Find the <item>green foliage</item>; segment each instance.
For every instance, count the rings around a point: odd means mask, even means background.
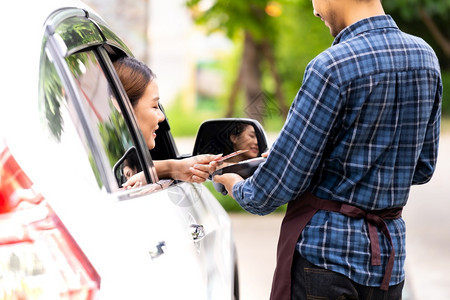
[[[216,191],[211,181],[205,181],[207,182],[203,183],[219,202],[222,206],[227,212],[243,212],[245,211],[232,197],[228,195],[224,195]]]
[[[307,63],[319,53],[330,46],[333,40],[328,28],[324,25],[322,21],[314,16],[310,0],[288,0],[278,1],[282,9],[282,14],[278,17],[255,18],[251,11],[252,5],[261,9],[269,2],[264,0],[244,1],[217,0],[204,14],[197,14],[197,22],[206,26],[212,31],[221,30],[234,38],[237,45],[233,58],[228,58],[228,64],[223,64],[226,68],[227,87],[230,87],[240,65],[239,58],[242,51],[242,30],[250,28],[253,34],[259,35],[264,34],[272,41],[275,49],[276,63],[282,79],[282,87],[288,106],[292,102],[301,84]],[[435,50],[439,57],[443,70],[450,69],[450,60],[442,51],[423,23],[419,21],[419,8],[423,8],[427,13],[431,15],[441,31],[446,37],[450,36],[450,29],[448,22],[450,15],[450,1],[416,0],[399,0],[397,1],[384,1],[383,5],[387,13],[392,14],[402,30],[424,38]],[[274,82],[268,69],[264,64],[263,91],[268,97],[274,98]],[[267,130],[279,130],[284,122],[283,117],[272,114],[265,117],[264,124]],[[223,95],[219,100],[219,110],[225,111],[227,95]],[[443,110],[446,115],[450,113],[449,103],[444,92]],[[450,89],[449,80],[443,75],[445,92]],[[192,0],[187,3],[192,8],[199,4],[202,0]],[[244,103],[242,94],[238,99],[237,107],[243,107]],[[235,116],[243,116],[243,111],[238,109]]]
[[[269,1],[265,0],[238,1],[220,0],[216,0],[212,6],[204,12],[196,13],[201,0],[187,0],[187,5],[194,13],[194,18],[198,24],[203,25],[208,28],[210,32],[219,31],[225,32],[228,37],[233,38],[244,29],[250,32],[255,39],[261,39],[267,36],[273,36],[270,17],[264,12],[266,6]]]
[[[441,134],[446,134],[450,133],[450,118],[445,116],[444,115],[441,121]]]
[[[407,21],[416,21],[419,17],[419,8],[422,8],[426,11],[433,16],[441,18],[448,20],[450,13],[450,1],[423,0],[398,0],[394,1],[384,1],[383,5],[385,9],[388,13],[391,12],[397,13],[403,19]]]
[[[313,15],[313,10],[310,1],[305,0],[294,2],[283,4],[283,15],[277,19],[277,31],[278,33],[275,46],[276,57],[278,70],[280,71],[283,83],[283,87],[289,106],[301,85],[304,71],[307,65],[313,58],[332,44],[333,39],[328,30],[321,20]]]
[[[203,183],[211,192],[216,198],[222,206],[227,212],[246,212],[232,197],[228,195],[224,195],[216,191],[211,181],[205,181],[207,182]],[[287,205],[283,205],[275,210],[276,213],[283,213],[286,211]]]
[[[61,81],[53,63],[48,59],[47,52],[43,51],[41,56],[40,69],[39,94],[38,93],[40,111],[43,119],[50,131],[52,137],[58,141],[60,140],[63,124],[63,120],[61,116],[61,106],[63,105],[64,97],[63,87]],[[72,46],[76,46],[87,43],[95,39],[97,30],[94,24],[86,19],[72,18],[62,23],[55,29],[56,33],[60,35],[67,45]],[[79,67],[80,63],[85,63],[88,59],[87,55],[79,54],[80,55],[67,57],[66,61],[74,75],[78,77],[82,72]],[[42,46],[46,47],[47,40],[44,38]]]
[[[40,67],[40,73],[38,97],[40,114],[43,121],[47,126],[50,136],[59,142],[61,137],[63,122],[60,108],[64,101],[62,82],[57,72],[54,64],[49,59],[46,52],[42,52]]]
[[[218,110],[200,109],[196,108],[191,114],[183,108],[181,96],[178,96],[170,106],[165,107],[166,114],[170,125],[171,131],[174,137],[189,136],[195,136],[200,125],[204,121],[210,119],[219,118],[223,117],[220,109]]]
[[[72,50],[77,47],[87,44],[92,43],[97,43],[99,35],[95,24],[89,20],[83,17],[74,17],[67,19],[56,28],[55,32],[61,36],[64,41],[65,45],[68,47],[68,51]]]
[[[449,54],[450,36],[450,26],[448,26],[450,19],[450,1],[418,0],[400,0],[398,1],[391,1],[383,2],[386,13],[392,15],[401,30],[412,34],[421,37],[431,45],[435,51],[440,61],[441,67],[450,71],[450,58]]]
[[[129,131],[121,114],[113,107],[111,107],[111,111],[110,118],[98,123],[98,128],[101,139],[104,145],[105,149],[108,149],[107,154],[109,161],[112,167],[117,162],[131,145],[127,142],[131,140],[129,136]],[[110,107],[113,104],[110,101]]]
[[[264,8],[270,2],[265,0],[239,1],[217,0],[207,11],[200,13],[196,12],[196,8],[202,0],[192,0],[187,3],[193,13],[198,24],[206,26],[210,32],[219,30],[224,32],[233,39],[236,45],[236,51],[222,63],[227,87],[225,94],[216,99],[219,108],[222,112],[226,111],[228,96],[241,64],[243,37],[244,30],[248,31],[257,38],[265,37],[274,46],[276,65],[281,77],[283,94],[289,107],[301,85],[304,71],[308,62],[319,53],[331,45],[333,39],[321,20],[314,16],[311,2],[307,0],[285,0],[277,1],[281,9],[281,15],[277,17],[272,17],[265,13]],[[267,62],[261,66],[264,74],[262,83],[264,96],[270,100],[269,109],[274,112],[279,111],[275,95],[275,82]],[[264,125],[267,131],[278,131],[284,123],[284,118],[280,112],[267,114],[264,119]],[[245,96],[242,92],[238,97],[236,107],[245,108]],[[245,117],[244,109],[237,109],[234,117]]]

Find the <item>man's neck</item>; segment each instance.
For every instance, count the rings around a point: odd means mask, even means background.
[[[346,1],[347,5],[342,8],[344,12],[344,18],[345,26],[348,26],[363,19],[379,15],[384,15],[385,13],[380,1]]]

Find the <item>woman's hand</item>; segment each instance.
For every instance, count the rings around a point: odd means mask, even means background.
[[[199,155],[184,159],[175,161],[176,165],[173,166],[172,171],[172,178],[184,181],[191,182],[201,183],[205,181],[215,170],[217,165],[214,161],[222,156],[221,154],[215,155],[206,154],[204,155]]]
[[[126,181],[122,186],[122,187],[127,189],[139,187],[146,183],[145,175],[144,172],[141,171],[141,172],[135,174]]]

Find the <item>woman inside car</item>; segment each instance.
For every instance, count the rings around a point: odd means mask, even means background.
[[[158,129],[158,124],[166,118],[159,107],[159,91],[155,75],[148,66],[134,58],[128,57],[123,57],[114,62],[114,66],[121,82],[130,101],[139,127],[147,145],[150,150],[155,147],[156,130]],[[209,175],[209,168],[208,163],[221,156],[213,155],[200,155],[180,160],[170,159],[166,160],[154,161],[156,171],[160,179],[174,179],[183,181],[200,183],[205,181]],[[134,175],[123,184],[124,188],[137,187],[145,184],[145,177],[142,171]]]
[[[255,130],[252,125],[243,123],[238,123],[232,130],[230,133],[230,140],[233,146],[233,151],[237,151],[241,150],[246,151],[239,155],[234,157],[227,161],[231,162],[237,162],[258,157],[259,152],[258,141],[257,136],[256,138]]]

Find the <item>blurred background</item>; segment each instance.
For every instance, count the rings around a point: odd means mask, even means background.
[[[311,0],[281,0],[277,1],[259,0],[234,1],[224,0],[84,0],[87,4],[96,10],[131,49],[136,57],[146,63],[157,74],[161,100],[164,106],[181,154],[192,152],[193,139],[201,122],[207,119],[225,117],[248,117],[261,121],[268,135],[270,145],[283,125],[289,107],[301,84],[306,64],[319,53],[331,45],[333,39],[321,20],[313,16]],[[450,87],[450,0],[397,0],[383,2],[386,13],[392,15],[402,31],[422,37],[435,49],[440,61],[444,86],[442,131],[440,156],[436,173],[431,183],[421,187],[413,188],[405,214],[408,226],[408,243],[407,273],[409,277],[407,299],[450,299],[450,261],[447,250],[450,246],[450,218],[446,217],[450,207],[450,192],[446,178],[450,171],[449,155],[450,147],[450,94],[446,92]],[[275,250],[279,227],[283,214],[265,217],[259,217],[236,213],[232,214],[241,266],[241,289],[242,299],[267,299],[275,260]],[[242,212],[241,208],[229,197],[216,193],[211,185],[206,183],[228,212]],[[238,248],[246,240],[252,240],[252,248]],[[267,266],[268,270],[261,272],[258,264]],[[255,249],[267,249],[255,256]]]
[[[321,20],[313,16],[311,0],[281,0],[277,1],[259,0],[236,1],[222,0],[86,0],[109,24],[129,46],[137,58],[147,63],[158,76],[162,102],[167,112],[174,136],[191,136],[195,134],[199,124],[207,118],[228,116],[249,117],[259,120],[268,131],[278,131],[283,123],[288,109],[300,86],[307,63],[319,53],[331,45],[333,39]],[[435,50],[440,60],[445,88],[450,87],[450,0],[398,0],[384,2],[386,12],[392,15],[401,29],[424,38]],[[443,109],[445,114],[450,114],[450,96],[444,94]]]

